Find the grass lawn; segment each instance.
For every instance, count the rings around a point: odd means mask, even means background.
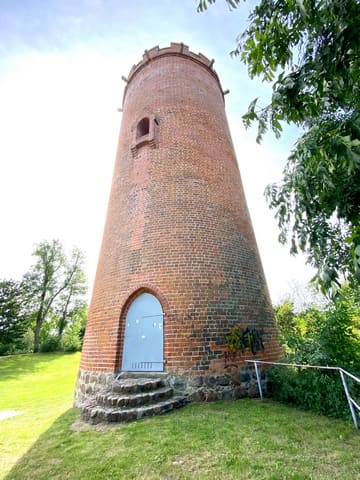
[[[332,420],[268,401],[244,400],[203,404],[193,404],[169,414],[109,428],[83,428],[77,420],[77,411],[71,408],[79,355],[41,354],[0,358],[0,410],[15,410],[23,413],[0,421],[0,479],[45,480],[176,479],[269,479],[327,480],[340,479],[349,480],[360,479],[360,435],[349,422]]]

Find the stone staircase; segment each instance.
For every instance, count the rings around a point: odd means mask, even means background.
[[[152,375],[136,374],[125,373],[118,376],[113,383],[110,391],[99,393],[93,398],[82,405],[81,410],[81,418],[90,424],[117,422],[130,422],[144,417],[166,413],[176,408],[182,407],[188,402],[186,397],[182,396],[175,396],[172,388],[168,386],[166,378]]]

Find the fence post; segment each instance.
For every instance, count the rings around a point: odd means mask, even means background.
[[[255,370],[257,379],[258,387],[261,400],[263,400],[263,394],[261,384],[260,376],[258,368],[257,363],[258,362],[254,361]]]
[[[359,424],[356,411],[355,411],[349,392],[345,377],[343,372],[341,368],[339,368],[339,370],[344,389],[349,406],[351,413],[355,426],[355,428],[359,429]]]

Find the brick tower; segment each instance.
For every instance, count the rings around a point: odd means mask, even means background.
[[[145,50],[142,61],[132,68],[128,77],[123,99],[123,114],[106,222],[86,331],[76,394],[77,405],[109,385],[120,372],[144,376],[164,375],[172,386],[187,393],[194,399],[232,398],[252,394],[252,369],[243,360],[253,358],[276,360],[281,353],[276,334],[271,306],[224,109],[224,94],[212,62],[201,54],[193,54],[186,45],[173,43],[169,48]],[[248,347],[230,356],[226,339],[234,324],[261,332],[264,349],[254,356]]]

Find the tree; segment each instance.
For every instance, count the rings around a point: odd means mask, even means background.
[[[246,127],[257,121],[259,142],[270,128],[279,139],[283,122],[302,128],[302,133],[288,158],[281,183],[267,186],[266,195],[271,209],[275,209],[280,231],[279,240],[283,243],[290,241],[292,254],[302,251],[307,254],[308,262],[317,269],[319,282],[324,292],[346,279],[354,283],[360,283],[360,35],[360,0],[259,0],[249,16],[248,26],[238,38],[236,47],[231,55],[239,57],[247,66],[250,78],[258,77],[272,84],[272,96],[269,104],[259,108],[257,98],[251,102],[243,120]],[[202,11],[217,0],[199,0],[198,10]],[[237,8],[241,0],[225,0],[231,8]]]
[[[58,336],[62,337],[65,328],[72,318],[78,316],[78,312],[83,310],[85,306],[84,304],[83,295],[87,292],[85,275],[83,270],[84,256],[80,249],[76,248],[71,253],[71,257],[68,265],[67,266],[69,277],[69,282],[59,296],[59,300],[57,308],[58,324]]]
[[[63,351],[70,352],[77,351],[81,350],[84,335],[87,316],[88,310],[86,305],[79,302],[77,306],[73,311],[71,317],[63,334],[61,340],[61,347]]]
[[[22,348],[23,342],[23,337],[28,327],[28,321],[26,315],[26,298],[24,290],[24,285],[19,282],[12,280],[4,280],[0,282],[0,355],[11,353]]]
[[[36,258],[35,264],[31,267],[30,271],[24,275],[24,282],[29,293],[29,314],[32,320],[34,335],[34,352],[39,351],[41,329],[47,319],[58,312],[60,315],[57,322],[58,324],[57,328],[59,333],[63,333],[69,314],[69,309],[76,301],[77,296],[85,294],[85,279],[83,271],[83,256],[79,249],[74,249],[69,261],[65,254],[61,243],[57,240],[52,241],[44,241],[37,245],[33,254]]]
[[[360,287],[352,288],[346,284],[340,287],[339,293],[335,299],[319,306],[315,304],[295,312],[293,303],[287,299],[274,307],[274,313],[280,336],[280,340],[284,348],[287,359],[296,363],[340,366],[356,370],[360,369]]]
[[[292,302],[288,300],[286,300],[278,305],[274,306],[274,314],[276,322],[279,332],[279,338],[283,348],[286,354],[292,351],[297,342],[298,337],[301,336],[299,326],[297,321],[297,317],[294,311],[294,306]]]

